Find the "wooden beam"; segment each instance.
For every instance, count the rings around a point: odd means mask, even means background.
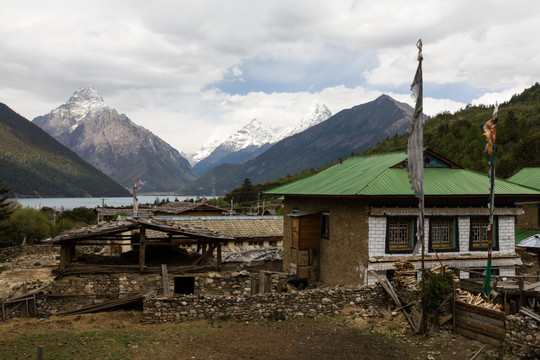
[[[217,254],[216,263],[218,270],[221,268],[222,264],[222,255],[221,242],[218,242],[217,245]]]
[[[206,250],[192,265],[197,265],[203,260],[208,257],[212,255],[213,252],[216,247],[216,245],[215,243],[211,243],[209,247]],[[206,243],[205,246],[206,248]]]
[[[161,267],[162,274],[163,294],[164,297],[169,298],[171,297],[170,290],[168,274],[167,266],[166,264],[162,264]]]
[[[146,229],[143,225],[140,230],[139,239],[139,270],[140,272],[144,271],[145,267],[146,267],[145,262],[145,255],[146,241],[145,237]]]

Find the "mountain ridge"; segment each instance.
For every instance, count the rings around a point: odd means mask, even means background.
[[[339,112],[328,119],[301,132],[286,138],[274,144],[262,154],[251,160],[241,165],[233,166],[223,164],[211,170],[198,178],[192,183],[182,189],[189,191],[207,191],[214,188],[221,195],[241,185],[244,179],[248,178],[254,183],[262,183],[313,168],[319,168],[353,153],[360,153],[388,137],[407,131],[413,111],[412,107],[407,104],[398,102],[387,95],[382,95],[374,100]]]
[[[196,175],[186,159],[182,157],[178,151],[145,128],[134,123],[125,115],[106,105],[101,96],[91,86],[85,85],[75,91],[72,97],[64,104],[45,115],[36,117],[33,122],[83,158],[127,188],[132,185],[132,177],[135,176],[140,193],[147,192],[172,192],[195,179]]]
[[[1,176],[10,189],[9,197],[71,197],[130,196],[128,191],[109,177],[88,163],[37,126],[14,111],[5,104],[0,103],[0,162]]]

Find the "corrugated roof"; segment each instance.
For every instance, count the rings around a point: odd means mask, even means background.
[[[537,234],[530,237],[519,242],[516,246],[520,247],[540,249],[540,234]]]
[[[266,192],[270,194],[289,195],[350,196],[354,195],[371,196],[414,195],[410,185],[407,168],[391,168],[408,158],[405,152],[353,157],[309,177],[277,188]],[[490,184],[488,175],[467,169],[455,168],[424,168],[424,192],[426,196],[435,195],[489,195]],[[540,191],[525,187],[500,179],[496,179],[495,186],[496,194],[519,195],[540,195]]]
[[[514,183],[534,188],[540,191],[540,167],[526,167],[521,170],[506,180]]]

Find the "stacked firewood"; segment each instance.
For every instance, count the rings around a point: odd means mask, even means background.
[[[404,287],[409,288],[416,290],[418,289],[418,281],[416,277],[417,272],[415,269],[413,264],[408,261],[399,261],[394,263],[396,268],[393,279],[394,283]]]
[[[485,302],[484,298],[479,294],[475,295],[465,290],[457,289],[456,299],[459,301],[489,309],[502,311],[502,308],[501,304],[489,303]]]

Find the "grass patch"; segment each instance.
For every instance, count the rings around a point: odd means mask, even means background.
[[[2,273],[2,272],[7,270],[8,269],[7,266],[0,266],[0,273]]]
[[[140,356],[148,350],[155,351],[171,341],[179,343],[187,342],[215,330],[204,324],[194,324],[189,326],[175,325],[157,327],[145,329],[100,329],[92,331],[82,331],[63,329],[53,329],[45,333],[21,334],[14,336],[4,336],[0,338],[0,359],[4,360],[19,359],[35,359],[38,346],[44,346],[45,359],[103,359],[101,360],[144,358]]]

